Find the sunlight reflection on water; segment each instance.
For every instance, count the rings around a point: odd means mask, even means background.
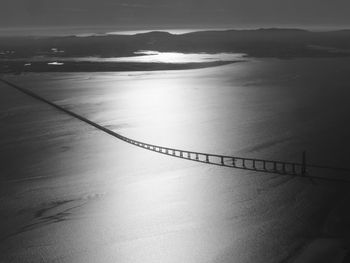
[[[241,59],[245,55],[240,53],[234,54],[236,53],[219,53],[215,54],[199,53],[187,53],[189,54],[174,52],[169,52],[147,51],[139,51],[134,54],[140,55],[142,56],[130,57],[116,58],[115,62],[116,61],[123,62],[130,62],[153,63],[198,63],[203,62],[226,61],[233,61]]]
[[[324,206],[324,197],[331,201],[329,192],[325,195],[320,185],[284,177],[256,174],[252,176],[241,171],[215,168],[154,153],[120,142],[97,131],[91,136],[79,121],[74,131],[81,140],[56,169],[72,167],[70,171],[68,196],[78,188],[91,192],[90,196],[106,193],[103,198],[93,198],[75,215],[79,220],[68,220],[60,224],[52,224],[60,230],[51,231],[55,239],[42,241],[42,247],[58,239],[69,262],[162,262],[168,263],[187,262],[256,262],[257,257],[261,262],[281,262],[287,252],[291,252],[300,239],[300,233],[317,227],[314,218],[319,208]],[[191,150],[249,157],[285,160],[297,160],[301,149],[307,149],[311,160],[338,163],[342,156],[347,164],[349,154],[348,141],[349,127],[344,127],[344,123],[349,123],[348,108],[349,59],[258,60],[199,70],[107,73],[33,74],[23,75],[18,83],[59,104],[123,135],[145,142]],[[149,58],[156,57],[158,53],[149,53]],[[82,186],[73,183],[81,178]],[[68,184],[65,176],[61,184]],[[69,251],[72,246],[78,251]],[[100,191],[94,190],[100,184]],[[67,139],[66,145],[73,144]]]
[[[213,54],[203,53],[190,53],[168,52],[149,51],[143,50],[135,52],[135,56],[125,57],[112,57],[108,58],[94,57],[71,57],[67,58],[63,57],[57,57],[37,56],[30,59],[30,61],[35,62],[46,61],[50,61],[58,63],[58,61],[85,62],[111,62],[134,63],[204,63],[220,61],[239,61],[244,58],[245,54],[241,53],[217,53]]]

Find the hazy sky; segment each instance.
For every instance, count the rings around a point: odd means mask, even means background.
[[[333,26],[348,27],[350,23],[350,0],[345,0],[0,0],[0,27],[53,26],[93,26],[108,25],[122,28],[125,27],[134,29],[148,27],[186,27],[227,26],[232,28],[250,26],[302,26]]]

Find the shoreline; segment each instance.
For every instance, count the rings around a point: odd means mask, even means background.
[[[178,70],[197,69],[221,66],[240,62],[244,62],[247,60],[239,60],[237,61],[224,61],[206,62],[184,63],[145,63],[123,62],[67,62],[57,65],[50,65],[46,62],[32,62],[30,66],[23,66],[30,62],[22,61],[9,61],[0,65],[0,73],[13,73],[17,74],[29,72],[35,73],[52,72],[113,72],[136,71],[149,71],[172,70]]]

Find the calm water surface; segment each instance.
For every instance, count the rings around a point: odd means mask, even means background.
[[[43,163],[41,170],[60,169],[67,174],[50,188],[58,196],[77,195],[67,203],[74,205],[77,200],[86,200],[81,207],[73,209],[61,223],[27,233],[27,237],[18,242],[34,242],[46,258],[60,258],[60,262],[251,262],[279,262],[291,257],[298,248],[319,234],[319,230],[336,199],[337,185],[320,183],[316,185],[306,180],[208,166],[158,155],[114,140],[98,132],[91,133],[77,125],[74,132],[79,139],[65,141],[74,146],[67,157],[54,167]],[[270,59],[249,61],[220,67],[183,71],[105,73],[31,74],[11,78],[17,83],[32,90],[49,99],[126,136],[145,142],[183,149],[241,156],[292,161],[299,161],[301,150],[307,150],[309,162],[345,166],[349,163],[349,107],[350,59],[310,59],[278,60]],[[47,198],[48,194],[37,185],[38,194]],[[62,121],[61,129],[70,129]],[[59,189],[54,185],[65,185]]]
[[[107,126],[122,134],[142,141],[192,150],[215,152],[225,154],[239,154],[244,156],[274,158],[284,160],[297,159],[302,150],[307,150],[310,160],[314,162],[328,162],[335,165],[340,165],[347,161],[348,150],[349,114],[349,59],[310,59],[276,60],[250,61],[219,67],[198,70],[145,72],[82,74],[30,74],[24,77],[26,86],[80,114]]]

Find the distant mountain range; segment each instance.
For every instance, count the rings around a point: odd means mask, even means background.
[[[153,50],[165,52],[172,52],[195,53],[201,52],[212,53],[231,52],[244,53],[252,57],[272,57],[285,58],[308,57],[333,57],[350,55],[350,30],[322,32],[315,32],[297,29],[274,29],[240,30],[212,31],[203,31],[177,35],[164,32],[153,32],[130,35],[111,35],[80,37],[76,36],[56,37],[0,37],[0,59],[27,58],[35,56],[70,57],[85,57],[89,56],[110,57],[133,56],[137,50]]]

